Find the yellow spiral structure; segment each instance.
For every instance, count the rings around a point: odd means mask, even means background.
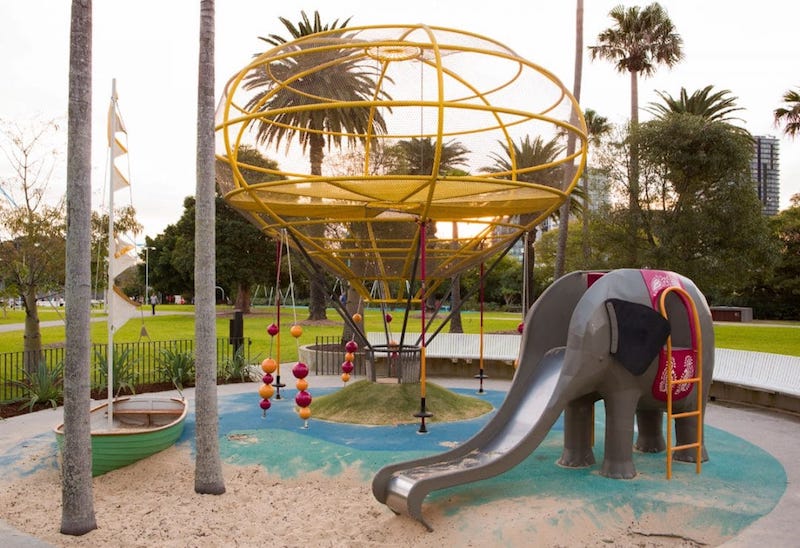
[[[325,269],[350,282],[366,300],[392,302],[405,300],[418,265],[418,230],[426,228],[428,290],[465,269],[486,260],[546,219],[565,201],[577,183],[585,163],[587,149],[586,126],[578,103],[556,76],[494,40],[468,32],[419,24],[352,27],[310,35],[275,47],[258,56],[228,81],[217,113],[218,185],[227,202],[273,238],[286,228],[293,242]],[[516,154],[523,140],[547,142],[557,138],[559,145],[556,156],[535,164]],[[415,167],[397,160],[397,142],[417,143],[426,156]],[[359,74],[363,92],[355,98],[336,82],[344,70]],[[447,148],[456,143],[468,152],[458,170],[445,170]],[[288,169],[261,167],[251,160],[253,150],[284,165],[305,166]],[[353,127],[339,122],[357,113],[364,122]]]

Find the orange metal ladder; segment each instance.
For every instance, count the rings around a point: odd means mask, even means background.
[[[703,422],[703,386],[702,339],[698,313],[694,302],[689,294],[683,288],[676,286],[669,286],[662,291],[659,298],[659,311],[667,319],[666,298],[669,293],[674,292],[678,294],[685,305],[688,305],[690,314],[690,322],[693,322],[692,337],[692,348],[695,354],[696,364],[696,373],[693,378],[683,379],[674,379],[673,372],[672,349],[672,339],[671,335],[667,338],[666,347],[667,368],[666,377],[667,402],[666,455],[667,459],[666,468],[666,479],[672,479],[672,458],[674,451],[696,448],[696,473],[700,474],[702,466]],[[697,442],[676,446],[672,446],[672,427],[674,419],[696,417],[697,423]],[[695,389],[697,401],[696,410],[679,413],[673,413],[673,386],[677,384],[695,384]]]

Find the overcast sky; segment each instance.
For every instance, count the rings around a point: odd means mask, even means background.
[[[195,193],[197,55],[199,0],[94,0],[93,102],[94,110],[93,186],[95,208],[101,206],[106,157],[105,125],[112,79],[116,77],[120,109],[128,130],[133,202],[147,235],[153,237],[178,220],[184,198]],[[800,137],[793,143],[774,126],[772,113],[786,90],[800,87],[800,46],[795,36],[800,4],[773,0],[739,5],[726,0],[665,0],[661,2],[684,41],[685,61],[672,69],[660,68],[655,77],[640,80],[640,108],[657,99],[656,90],[677,96],[683,86],[691,93],[710,84],[717,90],[730,90],[744,109],[738,114],[751,134],[781,136],[781,207],[787,207],[790,195],[800,192]],[[571,89],[573,74],[575,1],[497,0],[477,4],[460,1],[406,0],[398,3],[351,0],[312,3],[295,1],[216,0],[216,82],[218,98],[225,82],[248,63],[253,53],[266,49],[257,37],[271,34],[288,35],[278,17],[299,21],[301,9],[310,14],[318,8],[325,23],[352,16],[350,26],[390,23],[438,25],[475,33],[503,42],[519,55],[550,70]],[[66,0],[0,0],[0,121],[66,119],[67,103],[70,2]],[[629,76],[617,73],[609,62],[589,60],[585,55],[581,106],[592,109],[615,123],[624,123],[630,116]],[[597,35],[612,24],[608,14],[618,0],[585,0],[584,46],[595,45]],[[66,186],[64,160],[51,179],[52,190],[62,193]],[[0,185],[9,172],[0,157]]]

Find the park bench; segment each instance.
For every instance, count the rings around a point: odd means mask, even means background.
[[[745,351],[725,349],[715,349],[715,367],[713,377],[713,382],[724,383],[759,391],[776,394],[782,394],[800,398],[800,357]]]
[[[480,338],[479,334],[439,333],[426,345],[426,357],[449,359],[454,361],[463,360],[468,362],[481,359]],[[483,360],[511,362],[516,361],[519,348],[520,334],[497,334],[493,333],[483,335]],[[379,332],[367,332],[367,338],[371,345],[385,346],[387,342],[385,333]],[[406,333],[403,341],[404,345],[415,345],[419,337],[419,333],[407,333]],[[399,341],[399,336],[394,337]]]

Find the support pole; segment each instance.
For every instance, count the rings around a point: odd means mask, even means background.
[[[425,425],[426,418],[432,417],[434,414],[426,410],[426,338],[425,334],[426,324],[426,303],[427,299],[426,290],[426,238],[427,222],[421,220],[419,233],[420,251],[419,255],[420,261],[420,281],[421,285],[420,294],[421,321],[420,364],[420,411],[413,416],[420,418],[420,425],[418,433],[427,433],[426,423]]]

